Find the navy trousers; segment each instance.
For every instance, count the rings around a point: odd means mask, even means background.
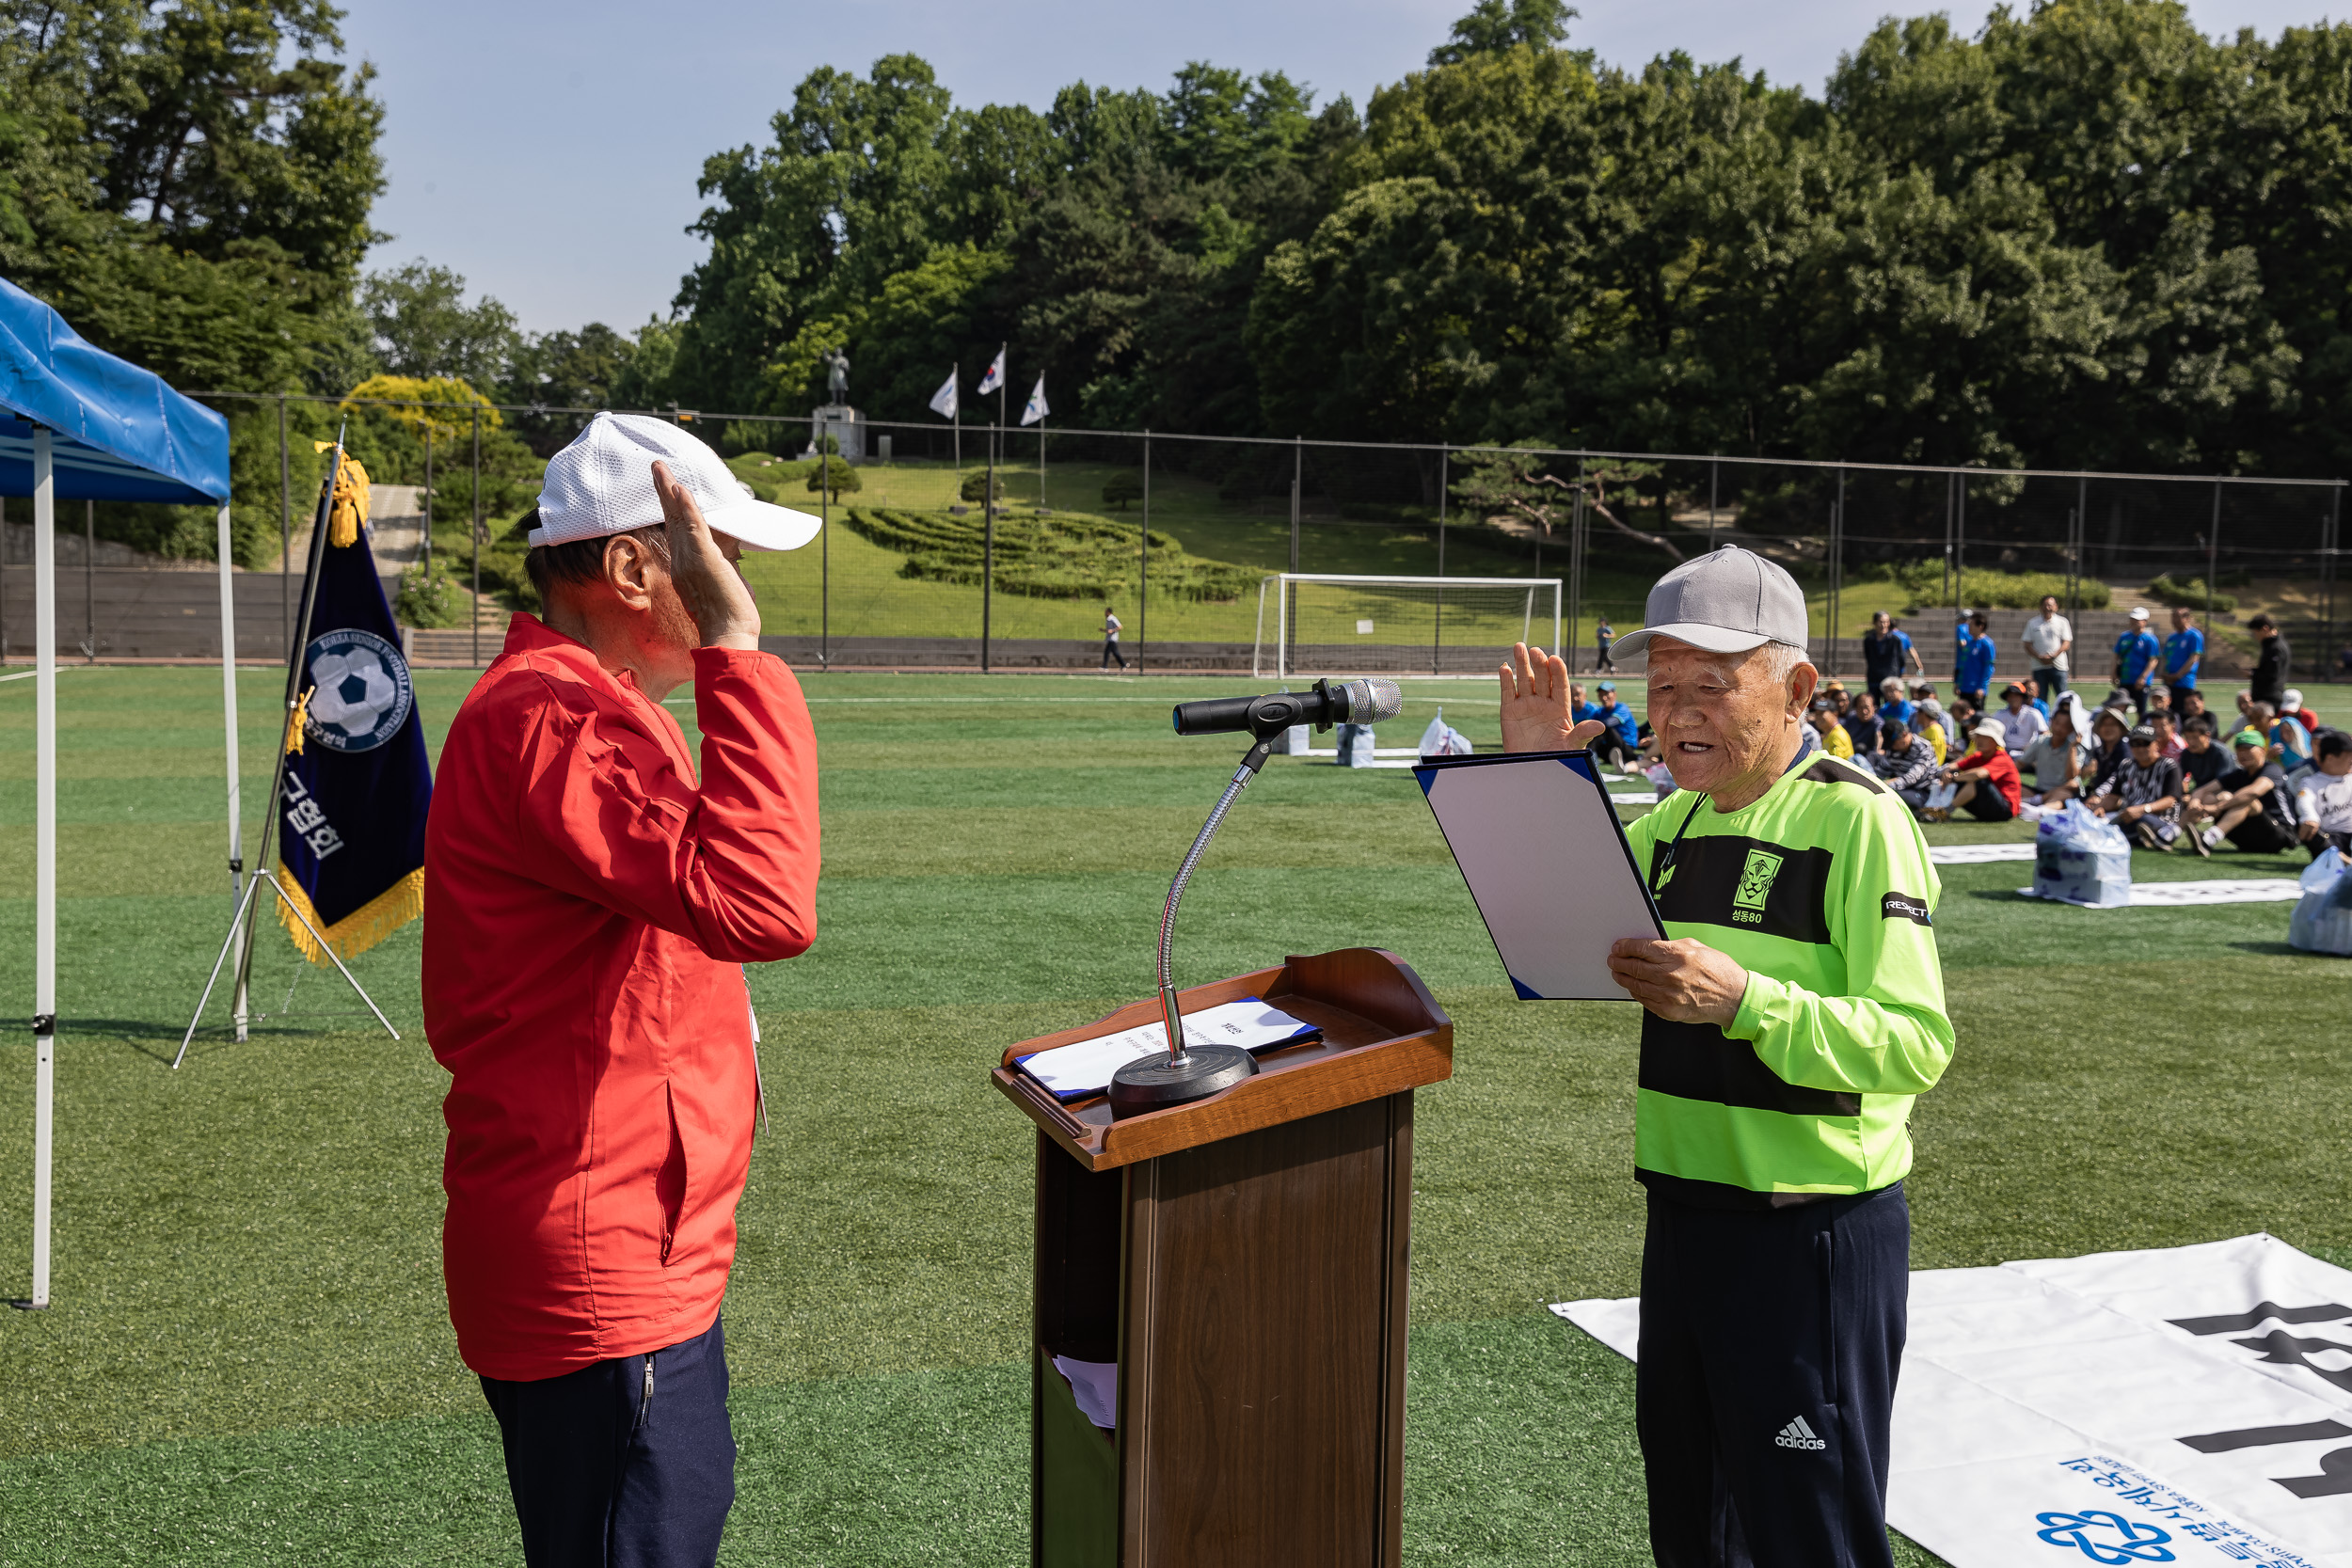
[[[1661,1568],[1892,1568],[1884,1514],[1891,1410],[1906,1330],[1909,1232],[1908,1206],[1899,1183],[1877,1193],[1765,1211],[1713,1211],[1650,1196],[1643,1268],[1635,1414],[1646,1475],[1653,1555]]]
[[[726,1408],[727,1379],[721,1322],[700,1335],[658,1352],[612,1359],[554,1378],[527,1382],[480,1380],[500,1429],[528,1568],[711,1568],[734,1496],[735,1445]]]

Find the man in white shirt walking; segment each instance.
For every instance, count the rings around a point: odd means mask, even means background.
[[[1104,626],[1104,641],[1100,668],[1106,670],[1114,658],[1120,669],[1123,673],[1128,667],[1120,645],[1120,639],[1123,625],[1111,609],[1106,605]]]
[[[2065,695],[2074,634],[2070,620],[2061,613],[2056,595],[2043,595],[2037,614],[2025,623],[2021,642],[2035,662],[2034,678],[2043,697],[2054,705]]]

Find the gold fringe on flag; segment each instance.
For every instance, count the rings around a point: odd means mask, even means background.
[[[347,961],[378,943],[423,911],[424,872],[421,866],[390,886],[385,892],[331,927],[323,923],[302,886],[291,877],[279,878],[287,897],[278,903],[278,919],[302,956],[313,964],[327,968],[330,958],[295,915],[295,909],[325,935],[335,955]]]
[[[371,482],[362,464],[345,452],[337,474],[329,515],[328,545],[346,548],[358,541],[360,527],[371,515]],[[315,450],[322,452],[334,449],[334,442],[314,442]]]
[[[284,754],[291,755],[301,755],[304,750],[308,703],[315,692],[315,687],[304,689],[298,698],[290,717]]]

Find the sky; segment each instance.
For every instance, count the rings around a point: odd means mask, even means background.
[[[566,330],[595,320],[627,330],[668,310],[681,277],[701,260],[702,243],[685,231],[704,206],[694,188],[705,158],[726,148],[769,143],[771,119],[807,71],[824,64],[863,73],[879,55],[910,51],[926,58],[961,104],[1018,102],[1043,110],[1064,84],[1160,87],[1189,59],[1256,71],[1279,69],[1314,90],[1318,105],[1344,93],[1361,108],[1372,89],[1420,67],[1470,0],[1193,0],[1180,7],[1049,0],[991,9],[946,0],[834,0],[826,6],[712,0],[680,9],[594,0],[345,0],[345,59],[376,67],[389,184],[373,219],[393,237],[370,254],[372,269],[425,258],[506,303],[529,331]],[[1584,0],[1569,42],[1629,68],[1678,47],[1706,62],[1736,57],[1772,79],[1818,91],[1837,62],[1890,8],[1882,0],[1812,0],[1771,7],[1749,0]],[[2319,0],[2191,0],[2190,14],[2208,34],[2313,23]],[[1973,3],[1949,8],[1956,24],[1973,33],[1988,8]]]

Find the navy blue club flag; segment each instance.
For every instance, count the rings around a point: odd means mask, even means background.
[[[299,689],[306,694],[289,733],[278,847],[287,893],[344,959],[373,945],[422,912],[424,840],[432,782],[412,679],[359,516],[364,516],[365,499],[346,513],[339,486],[337,515],[321,556],[312,627]],[[278,915],[297,948],[315,964],[329,959],[282,903]]]

